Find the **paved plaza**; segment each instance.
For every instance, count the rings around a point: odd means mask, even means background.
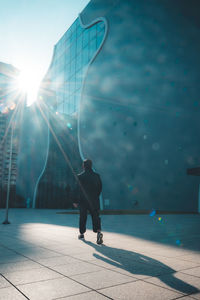
[[[96,245],[96,236],[91,230],[91,218],[88,218],[88,230],[85,236],[85,241],[77,240],[78,230],[78,215],[72,214],[59,214],[57,210],[9,209],[9,225],[0,224],[0,299],[7,300],[33,299],[37,300],[54,299],[71,300],[136,299],[185,299],[200,299],[200,215],[118,215],[102,215],[104,239],[104,245]],[[3,222],[5,217],[5,210],[0,210],[0,221]]]

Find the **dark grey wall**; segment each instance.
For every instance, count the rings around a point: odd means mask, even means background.
[[[142,0],[128,1],[92,0],[82,14],[83,21],[87,24],[99,16],[105,16],[108,22],[108,36],[101,51],[91,66],[87,75],[81,102],[80,127],[80,141],[84,157],[89,157],[94,160],[96,169],[102,176],[104,187],[104,199],[109,199],[110,208],[157,209],[179,211],[197,211],[198,199],[199,177],[186,176],[186,169],[200,165],[200,125],[200,89],[199,84],[200,54],[200,24],[199,20],[200,4],[198,0],[194,1],[184,0],[179,1],[166,0],[160,1],[152,0],[148,1]]]

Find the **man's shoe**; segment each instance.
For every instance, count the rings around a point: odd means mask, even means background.
[[[84,239],[84,234],[80,234],[78,237],[78,239]]]
[[[98,232],[97,235],[97,244],[102,244],[103,242],[103,234],[100,232]]]

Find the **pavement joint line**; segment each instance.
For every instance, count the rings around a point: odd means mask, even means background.
[[[20,283],[15,286],[19,286],[31,284],[38,282],[50,281],[51,280],[58,279],[61,277],[54,277],[56,278],[43,279],[36,281],[25,283]],[[8,271],[7,273],[3,274],[5,275],[1,274],[8,282],[10,280],[6,278],[6,274],[8,274]],[[14,273],[19,271],[15,271],[13,272],[9,272],[10,273]],[[35,269],[30,269],[33,270],[37,270]],[[66,277],[64,275],[61,276]],[[42,269],[40,268],[39,268],[37,269]],[[24,272],[26,271],[25,269]]]
[[[186,295],[184,294],[183,296],[176,298],[174,298],[174,300],[177,299],[181,299],[188,296],[192,298],[190,299],[196,299],[198,298],[193,298],[193,294],[195,293],[191,294],[193,293],[190,293]]]
[[[133,278],[138,280],[138,278],[127,274],[126,275],[122,273],[121,273],[116,270],[109,268],[103,267],[105,266],[100,266],[102,268],[103,269],[113,271],[116,273],[124,275],[128,277]],[[93,263],[90,261],[84,260],[80,258],[74,258],[74,257],[70,255],[65,255],[67,256],[74,259],[77,259],[77,261],[84,262],[85,262],[94,266],[95,265],[95,266],[99,266],[99,265],[97,265]],[[94,271],[90,272],[84,273],[73,275],[72,276],[80,275],[82,274],[93,273],[97,271]]]
[[[67,276],[53,269],[40,263],[39,262],[32,259],[15,251],[16,250],[11,250],[14,252],[15,252],[20,255],[39,264],[44,267],[45,267],[66,277],[71,279],[71,277],[69,276]],[[136,277],[126,274],[124,274],[114,269],[110,269],[103,266],[99,266],[103,269],[112,271],[119,274],[125,275],[125,276],[139,280],[145,281],[145,277],[144,279],[139,279]],[[159,274],[156,276],[149,276],[147,275],[146,279],[152,277],[158,278],[158,277],[162,276],[179,272],[183,274],[187,274],[182,272],[181,271],[198,267],[198,266],[190,268],[189,268],[177,271],[165,273],[166,274]],[[96,265],[90,261],[84,260],[80,258],[74,258],[73,256],[69,255],[63,255],[74,259],[77,259],[77,261],[85,262],[90,264],[93,265],[98,266],[100,265]],[[93,271],[89,272],[72,275],[70,276],[82,275],[90,273],[95,273],[95,271]],[[196,278],[200,278],[198,276],[188,274],[188,275]],[[50,250],[50,251],[60,254],[60,253],[55,250]],[[39,247],[45,250],[49,250],[50,249],[43,247]],[[143,262],[142,262],[139,262],[145,265],[147,264]],[[3,246],[6,248],[9,250],[10,250],[10,248]],[[160,268],[165,269],[164,267],[158,267]],[[152,263],[151,266],[154,266]],[[63,256],[61,253],[61,257]],[[135,260],[136,262],[138,261],[136,260]],[[123,267],[122,270],[124,270]],[[51,258],[50,256],[49,258]],[[157,267],[159,266],[155,266]],[[168,289],[167,287],[166,289]],[[171,290],[170,288],[169,290]]]
[[[75,296],[89,293],[94,291],[99,294],[104,296],[104,297],[109,299],[114,300],[114,299],[97,291],[98,290],[94,290],[92,291],[88,291],[80,293],[74,294],[73,296]],[[65,298],[68,298],[72,296],[72,295],[68,295],[68,296],[61,297],[52,299],[53,300],[57,300]]]
[[[181,297],[172,298],[174,299],[172,300],[181,299],[188,296],[189,295],[181,295]]]
[[[17,290],[19,291],[17,292],[20,292],[26,299],[30,300],[31,299],[27,297],[21,290],[16,287],[18,286],[16,286],[9,280],[1,273],[1,276],[8,282]]]
[[[36,261],[31,258],[28,258],[32,261],[37,263],[42,266],[63,276],[87,288],[91,290],[89,291],[94,291],[104,296],[104,294],[102,294],[96,289],[94,289],[78,281],[73,278],[72,278],[69,276],[63,274],[55,270]],[[40,280],[42,281],[46,281],[53,280],[55,279],[50,279],[46,280]],[[13,250],[15,252],[18,254],[20,254],[17,251]],[[16,287],[12,284],[17,290],[18,288]],[[23,256],[27,258],[26,256],[21,254]],[[93,272],[87,272],[90,273],[95,273]],[[25,297],[29,300],[30,300],[30,299],[26,297],[28,296]],[[132,281],[130,282],[136,282],[134,281],[136,280]],[[76,275],[72,275],[72,276],[76,276],[77,274]],[[113,286],[117,286],[119,285],[115,285]],[[2,276],[6,279],[3,275]],[[21,293],[23,294],[22,291]],[[28,282],[27,284],[29,284]],[[72,296],[71,294],[70,296]],[[111,297],[110,299],[112,299]]]
[[[171,291],[176,291],[176,292],[181,294],[182,296],[183,294],[183,297],[188,296],[192,295],[195,293],[191,293],[185,294],[181,292],[174,289],[172,289],[158,285],[158,284],[146,281],[143,279],[140,280],[147,282],[146,283],[152,284],[152,285],[160,287]],[[154,277],[150,277],[153,278],[159,278],[155,276],[152,276]],[[177,298],[173,298],[176,299],[183,298],[181,297]]]
[[[193,267],[191,268],[178,271],[179,272],[185,275],[188,275],[193,277],[198,278],[200,279],[200,276],[197,276],[192,274],[184,273],[183,271],[197,268],[198,267],[200,267],[198,266],[196,267]]]
[[[177,290],[168,288],[169,287],[164,287],[154,283],[146,281],[143,279],[141,279],[141,281],[145,281],[144,282],[158,287],[164,289],[171,291],[175,291],[179,294],[184,296],[188,296],[188,294],[184,294],[181,292]],[[154,276],[154,277],[151,278],[158,278]],[[175,298],[173,299],[178,299],[176,298]]]

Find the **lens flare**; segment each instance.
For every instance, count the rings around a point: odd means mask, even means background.
[[[35,71],[31,68],[21,71],[17,79],[17,87],[21,93],[22,93],[26,94],[27,100],[27,105],[30,105],[37,100],[37,95],[39,87],[41,80],[40,75],[39,77],[36,71]]]

